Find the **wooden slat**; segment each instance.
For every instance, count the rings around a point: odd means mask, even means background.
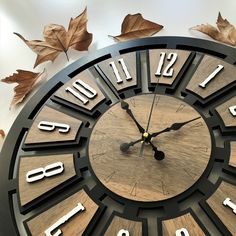
[[[212,209],[215,213],[220,219],[232,234],[232,235],[236,235],[236,229],[235,225],[236,219],[236,215],[231,208],[227,207],[223,205],[223,201],[227,198],[230,198],[233,203],[236,204],[236,186],[230,184],[223,181],[222,182],[215,192],[207,201],[207,202]]]
[[[193,76],[186,88],[196,94],[200,96],[201,98],[206,99],[207,98],[236,80],[236,67],[225,62],[224,61],[214,57],[205,55]],[[198,85],[201,83],[216,69],[219,64],[224,66],[224,69],[215,76],[215,78],[208,83],[205,88],[202,88]]]
[[[49,143],[55,142],[70,141],[74,141],[76,137],[78,131],[82,123],[81,121],[67,115],[49,107],[46,106],[42,108],[42,109],[37,116],[32,125],[27,135],[25,140],[25,144]],[[38,124],[42,121],[46,121],[53,122],[62,123],[70,125],[70,131],[67,133],[62,133],[58,132],[58,128],[53,131],[44,131],[39,129]]]
[[[136,53],[126,53],[128,54],[123,54],[120,56],[113,58],[109,59],[99,63],[98,65],[103,72],[117,90],[119,91],[125,88],[131,87],[137,85],[137,80],[136,61]],[[119,62],[117,60],[121,58],[123,58],[126,66],[132,78],[131,80],[126,80],[125,74]],[[118,69],[119,73],[120,76],[123,81],[123,82],[118,84],[114,73],[112,68],[109,63],[111,62],[114,61],[117,69]]]
[[[139,222],[122,218],[118,216],[115,216],[112,220],[112,221],[109,226],[104,235],[105,236],[109,236],[114,235],[116,236],[121,229],[127,230],[129,233],[129,235],[142,236],[142,222]]]
[[[62,155],[41,156],[23,157],[20,158],[19,173],[19,193],[21,205],[23,206],[59,185],[76,175],[74,167],[73,156],[72,154],[64,154]],[[31,170],[46,166],[56,162],[62,162],[64,165],[64,171],[60,174],[34,182],[30,183],[26,182],[26,173]]]
[[[229,108],[231,106],[235,106],[236,104],[236,96],[230,99],[226,102],[217,107],[216,110],[222,119],[226,127],[235,126],[236,126],[236,117],[235,117],[230,113]]]
[[[105,99],[104,95],[103,94],[97,85],[94,78],[90,75],[88,71],[84,71],[74,77],[57,91],[54,95],[55,95],[55,97],[61,98],[61,99],[69,102],[72,104],[85,109],[89,111],[92,111],[95,106]],[[86,83],[94,89],[96,90],[97,94],[97,96],[91,99],[87,99],[90,101],[86,104],[83,104],[79,99],[75,97],[70,93],[65,91],[66,88],[68,87],[72,88],[76,91],[78,92],[72,85],[77,79],[79,79]]]
[[[230,153],[230,157],[229,164],[234,167],[236,167],[236,142],[234,141],[235,142],[231,142],[230,145],[230,149],[231,149]]]
[[[59,228],[62,232],[63,235],[78,236],[82,235],[88,225],[98,209],[98,205],[90,198],[84,190],[82,190],[67,198],[39,215],[27,222],[27,224],[32,235],[39,236],[45,236],[44,231],[48,229],[52,225],[69,212],[74,208],[75,208],[78,203],[82,203],[86,210],[75,215],[68,221],[61,225]]]
[[[192,214],[188,213],[186,214],[172,219],[166,220],[162,222],[163,228],[163,236],[171,236],[176,235],[176,230],[178,230],[184,228],[188,231],[189,235],[198,236],[204,236],[205,234],[197,223],[191,215]]]
[[[190,55],[191,52],[182,50],[164,49],[155,49],[149,51],[150,67],[151,79],[151,83],[157,83],[157,78],[159,81],[159,83],[168,85],[172,85],[177,77],[181,69]],[[156,76],[155,75],[160,59],[160,54],[161,52],[165,52],[167,57],[169,53],[177,53],[178,57],[175,63],[172,67],[173,69],[174,67],[174,72],[172,77],[164,77],[163,75],[158,77]],[[169,63],[169,61],[165,59],[165,61],[163,65],[163,68],[167,68],[166,67]]]

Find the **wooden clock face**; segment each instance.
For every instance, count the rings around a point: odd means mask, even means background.
[[[64,69],[46,84],[25,107],[17,119],[6,139],[0,158],[0,218],[0,235],[43,235],[47,236],[70,235],[112,235],[119,236],[136,235],[175,235],[179,236],[196,235],[236,235],[236,70],[236,50],[232,48],[203,40],[174,37],[161,37],[137,40],[109,47],[76,62]]]

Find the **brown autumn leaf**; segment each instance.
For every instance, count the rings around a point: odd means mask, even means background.
[[[119,41],[124,41],[132,39],[141,38],[145,37],[150,36],[160,31],[163,27],[163,26],[153,22],[144,19],[140,13],[138,13],[133,15],[129,14],[124,18],[121,29],[121,34],[117,36],[111,36],[114,40]]]
[[[75,18],[70,20],[68,30],[65,30],[64,26],[56,24],[50,24],[45,26],[44,29],[43,34],[45,41],[37,40],[30,40],[32,41],[27,40],[22,36],[18,33],[14,33],[22,39],[37,55],[35,63],[34,68],[38,65],[44,62],[49,60],[53,62],[61,52],[64,52],[69,60],[67,53],[68,49],[71,48],[76,50],[83,51],[87,50],[92,41],[92,34],[87,32],[87,9],[85,9],[80,15]]]
[[[192,27],[191,29],[199,31],[207,35],[216,40],[233,46],[236,46],[236,29],[232,24],[231,25],[227,19],[223,19],[220,12],[219,11],[217,22],[216,21],[217,28],[209,24],[203,24]]]
[[[14,89],[14,91],[15,93],[11,103],[11,106],[15,105],[22,102],[27,95],[32,89],[38,79],[40,79],[44,76],[45,72],[44,70],[42,73],[36,73],[29,71],[22,70],[18,69],[17,72],[12,75],[1,80],[3,82],[11,84],[12,83],[18,83],[18,84]]]
[[[0,130],[0,135],[3,139],[5,137],[5,133],[1,128]]]

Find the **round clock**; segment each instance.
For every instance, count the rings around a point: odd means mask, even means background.
[[[236,235],[236,61],[236,49],[205,40],[177,37],[153,37],[123,43],[108,47],[81,59],[70,65],[52,78],[30,101],[19,115],[6,138],[0,159],[0,235],[19,235],[52,236],[67,235],[71,236],[86,235],[126,236],[161,235],[191,236],[196,235]]]

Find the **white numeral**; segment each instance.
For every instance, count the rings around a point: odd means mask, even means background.
[[[229,110],[233,117],[234,116],[235,118],[236,114],[236,106],[233,106],[229,107]]]
[[[73,87],[85,96],[90,99],[94,98],[97,94],[96,90],[94,89],[90,86],[81,80],[79,79],[80,80],[76,80],[72,85]],[[67,92],[69,92],[74,96],[80,100],[83,104],[86,104],[90,101],[84,97],[76,91],[73,89],[69,87],[68,87],[64,90]]]
[[[70,128],[71,127],[67,124],[52,122],[45,121],[41,121],[38,125],[38,127],[40,130],[49,131],[53,131],[57,128],[60,128],[57,130],[61,133],[65,133],[69,132]]]
[[[76,214],[85,210],[85,207],[80,203],[79,202],[75,208],[74,208],[69,212],[58,220],[51,226],[46,230],[44,232],[46,236],[58,236],[62,234],[62,232],[59,228],[55,233],[51,233],[55,230],[61,225],[63,224],[71,218]]]
[[[175,63],[177,59],[178,56],[177,53],[169,53],[167,57],[167,60],[170,61],[168,65],[166,67],[163,72],[162,72],[165,59],[166,55],[166,53],[165,52],[161,52],[160,56],[160,60],[158,65],[157,70],[155,74],[156,76],[160,76],[162,75],[166,77],[172,77],[174,72],[174,68],[171,67],[175,64]]]
[[[122,80],[118,70],[116,66],[114,61],[113,61],[109,63],[112,68],[116,78],[116,81],[118,84],[123,82],[123,80]],[[126,80],[131,80],[132,78],[126,66],[123,58],[119,59],[118,61],[121,65],[123,71],[126,77]]]
[[[236,204],[233,203],[230,198],[226,198],[223,203],[224,206],[226,206],[230,207],[233,211],[234,214],[236,214]]]
[[[190,236],[188,230],[186,228],[183,228],[176,230],[176,236]]]
[[[225,66],[219,65],[218,65],[216,69],[201,83],[199,85],[200,87],[205,88],[208,83],[213,80],[216,76],[224,67]]]
[[[26,180],[29,184],[30,183],[43,179],[45,177],[49,177],[62,173],[64,170],[64,166],[62,162],[58,162],[50,164],[43,168],[44,167],[42,167],[28,171],[26,174]]]
[[[121,229],[118,233],[117,236],[129,236],[130,235],[128,230]]]

